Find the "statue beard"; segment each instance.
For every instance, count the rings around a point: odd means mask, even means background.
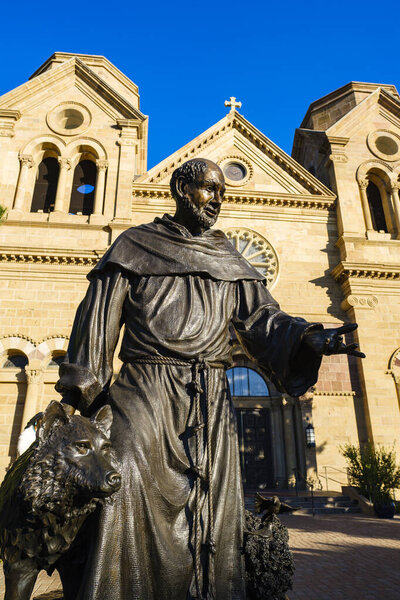
[[[219,216],[219,212],[214,216],[210,216],[205,213],[205,208],[209,205],[206,205],[201,208],[197,207],[188,197],[182,197],[178,200],[181,207],[190,217],[194,221],[196,225],[202,229],[208,229],[212,227],[216,222]]]

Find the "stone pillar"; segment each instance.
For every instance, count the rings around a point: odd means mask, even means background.
[[[297,451],[297,457],[298,467],[304,477],[307,477],[306,469],[305,454],[305,437],[301,412],[301,411],[298,399],[294,404],[293,411],[294,409],[294,423],[296,431]]]
[[[117,121],[121,131],[120,137],[117,142],[120,148],[118,167],[118,173],[115,215],[113,221],[114,222],[115,234],[119,234],[118,225],[125,229],[127,225],[131,223],[132,215],[132,184],[136,170],[136,166],[138,145],[138,121],[129,119],[121,119]]]
[[[67,158],[62,157],[58,157],[60,168],[57,189],[55,201],[54,212],[67,212],[65,205],[65,201],[66,185],[68,176],[68,172],[71,168],[71,161]]]
[[[96,163],[97,170],[97,174],[95,192],[94,206],[93,215],[102,215],[103,211],[103,204],[105,188],[105,177],[108,164],[107,160],[97,160]]]
[[[276,483],[277,487],[285,487],[287,477],[286,474],[285,451],[283,432],[282,407],[282,398],[273,398],[271,402],[271,433],[273,457],[274,480]]]
[[[283,414],[284,436],[285,443],[286,465],[286,471],[288,483],[290,485],[294,485],[295,481],[294,469],[297,468],[296,448],[294,427],[293,408],[294,400],[289,397],[283,397]]]
[[[367,192],[366,190],[369,182],[368,180],[362,180],[358,182],[360,190],[362,205],[365,221],[367,231],[374,230],[372,221],[371,214],[368,201]]]
[[[399,191],[400,183],[396,181],[395,182],[391,182],[391,186],[390,190],[394,211],[396,228],[397,230],[397,239],[400,239],[400,208]]]
[[[26,210],[25,203],[25,199],[26,183],[29,169],[34,166],[34,161],[32,156],[28,155],[20,154],[19,159],[21,164],[19,177],[15,197],[13,209],[22,211]]]
[[[27,423],[37,412],[37,400],[38,402],[40,388],[43,381],[43,370],[27,367],[25,369],[27,380],[27,385],[26,394],[21,427],[21,431],[24,430]]]

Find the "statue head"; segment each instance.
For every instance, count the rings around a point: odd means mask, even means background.
[[[177,210],[175,218],[193,232],[207,229],[213,226],[217,220],[221,207],[225,190],[225,183],[223,174],[218,165],[208,159],[196,158],[186,162],[173,172],[170,183],[171,191],[177,205]]]

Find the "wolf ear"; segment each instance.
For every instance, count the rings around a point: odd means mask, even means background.
[[[92,423],[96,426],[109,438],[110,436],[111,427],[113,420],[113,416],[111,408],[109,405],[105,405],[96,412],[90,419]]]
[[[55,427],[59,426],[68,422],[69,418],[61,402],[59,402],[53,399],[47,407],[44,412],[41,425],[38,431],[38,436],[41,441],[44,441],[48,436],[51,430]]]

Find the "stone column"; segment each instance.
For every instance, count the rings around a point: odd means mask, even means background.
[[[27,380],[27,386],[21,427],[21,431],[24,429],[27,423],[37,412],[37,400],[38,402],[40,388],[43,381],[43,370],[31,368],[27,366],[25,369]]]
[[[132,214],[132,186],[133,180],[136,170],[136,165],[138,145],[138,121],[129,119],[119,119],[118,124],[121,130],[120,137],[117,143],[120,147],[117,184],[116,205],[113,222],[116,234],[119,234],[118,225],[125,229],[127,224],[131,224]]]
[[[27,208],[24,205],[25,198],[26,184],[29,169],[34,166],[34,161],[32,156],[28,155],[20,154],[19,159],[21,164],[19,177],[16,192],[13,209],[18,210],[23,210]]]
[[[368,180],[362,180],[358,182],[360,190],[362,205],[365,221],[366,226],[366,230],[369,231],[374,230],[368,201],[367,192],[366,190],[369,182]]]
[[[65,200],[66,186],[68,176],[68,172],[71,168],[71,161],[67,158],[62,157],[58,157],[60,168],[57,189],[55,201],[54,212],[66,212],[65,204]]]
[[[391,194],[394,211],[396,228],[397,230],[397,239],[400,239],[400,207],[399,192],[400,182],[396,181],[391,182],[390,192]]]
[[[293,411],[294,409],[294,422],[296,430],[297,450],[298,467],[304,477],[307,477],[306,469],[305,454],[305,437],[302,418],[300,405],[298,399],[294,404]]]
[[[274,479],[278,487],[283,487],[286,483],[286,475],[285,452],[283,432],[282,411],[282,398],[273,398],[271,402],[271,432],[273,457]]]
[[[105,177],[108,164],[107,160],[97,160],[96,162],[97,172],[95,192],[94,206],[93,215],[101,215],[103,212],[103,204],[105,188]]]
[[[286,396],[283,400],[283,413],[284,435],[285,444],[286,464],[286,472],[289,485],[294,485],[295,481],[294,469],[297,468],[296,448],[294,428],[293,407],[294,402],[292,398]]]

